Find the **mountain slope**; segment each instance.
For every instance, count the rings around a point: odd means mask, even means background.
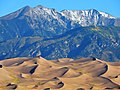
[[[39,37],[30,37],[15,39],[9,40],[0,44],[0,59],[15,57],[35,57],[40,50],[41,52],[41,54],[44,58],[51,59],[63,58],[68,57],[78,59],[76,58],[85,57],[96,57],[104,60],[115,61],[119,61],[120,59],[119,51],[120,49],[120,27],[84,27],[80,27],[67,32],[61,35],[46,39]],[[7,49],[6,47],[7,45]]]

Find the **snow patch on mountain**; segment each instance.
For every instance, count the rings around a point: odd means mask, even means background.
[[[103,12],[99,12],[102,16],[108,18],[115,19],[117,18],[113,16]]]

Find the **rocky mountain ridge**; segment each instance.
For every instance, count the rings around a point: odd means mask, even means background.
[[[120,23],[120,19],[106,13],[98,11],[94,9],[84,10],[64,10],[60,12],[52,8],[47,8],[40,5],[39,6],[32,8],[28,6],[24,7],[20,9],[19,10],[7,15],[0,18],[0,31],[1,29],[0,36],[0,41],[4,41],[9,39],[16,38],[31,36],[36,36],[47,37],[51,37],[65,33],[65,32],[75,28],[81,27],[92,26],[120,26],[119,21]]]

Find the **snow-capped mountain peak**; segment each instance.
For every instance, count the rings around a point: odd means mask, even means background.
[[[94,9],[90,9],[88,10],[65,10],[61,11],[62,15],[75,22],[77,22],[82,26],[87,26],[96,25],[94,26],[99,25],[100,25],[104,26],[105,24],[103,20],[104,18],[109,19],[114,19],[116,18],[106,13],[98,11]]]
[[[116,19],[115,17],[111,15],[104,12],[99,11],[94,9],[82,10],[63,10],[60,12],[59,12],[56,10],[52,8],[49,8],[39,5],[36,7],[32,8],[28,6],[22,8],[17,11],[3,17],[1,18],[4,19],[8,19],[21,18],[21,17],[24,18],[24,16],[30,17],[32,20],[30,21],[36,22],[33,20],[36,20],[40,22],[45,21],[44,20],[47,21],[50,23],[50,21],[57,20],[57,22],[66,28],[67,26],[72,28],[73,27],[77,27],[74,25],[81,26],[100,26],[115,25],[115,23],[114,23]],[[66,25],[69,23],[70,26]],[[41,19],[45,19],[43,20]],[[118,23],[117,24],[118,26]]]
[[[107,18],[115,18],[115,17],[111,15],[104,12],[99,11],[95,9],[91,9],[87,10],[63,10],[61,11],[62,15],[69,16],[71,15],[77,17],[75,16],[80,17],[82,15],[86,16],[99,15],[100,15]]]

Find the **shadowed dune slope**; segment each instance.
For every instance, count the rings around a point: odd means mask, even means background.
[[[113,63],[100,60],[96,59],[82,58],[77,60],[75,60],[68,58],[61,59],[55,60],[47,60],[41,57],[37,57],[35,58],[13,58],[0,61],[0,90],[120,90],[120,62]]]

